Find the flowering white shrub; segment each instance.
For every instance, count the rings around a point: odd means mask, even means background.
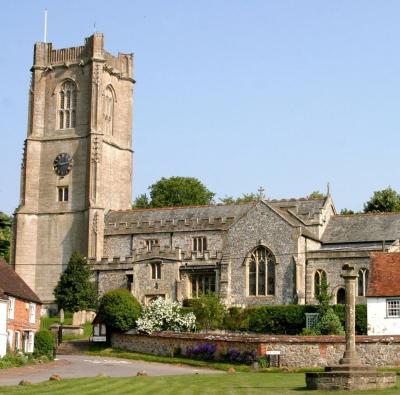
[[[158,298],[148,306],[144,307],[139,318],[136,323],[137,324],[137,328],[140,332],[151,333],[155,331],[176,331],[176,332],[193,330],[195,327],[196,316],[192,313],[183,314],[180,302],[168,302],[162,298]]]

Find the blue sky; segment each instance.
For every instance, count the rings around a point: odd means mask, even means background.
[[[49,12],[48,39],[57,48],[81,45],[84,38],[92,34],[94,22],[98,31],[104,32],[108,52],[135,52],[134,147],[134,196],[147,191],[148,186],[163,176],[196,176],[219,197],[254,192],[263,185],[269,198],[285,198],[305,196],[314,190],[325,191],[328,180],[338,210],[344,207],[359,210],[374,192],[390,185],[399,191],[400,93],[400,1],[380,1],[265,0],[155,1],[23,1],[2,3],[0,74],[0,129],[1,137],[0,210],[11,213],[19,201],[19,175],[23,142],[26,136],[27,98],[34,41],[43,41],[43,10],[47,7]]]

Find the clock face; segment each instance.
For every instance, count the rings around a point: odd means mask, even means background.
[[[62,177],[66,176],[70,171],[72,167],[72,159],[70,155],[66,153],[60,153],[55,159],[53,163],[53,167],[56,174]]]

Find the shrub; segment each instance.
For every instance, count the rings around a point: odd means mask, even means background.
[[[223,328],[232,331],[242,331],[240,332],[248,331],[249,327],[249,323],[248,316],[245,309],[238,307],[230,307],[227,311],[227,313],[224,318],[223,324]]]
[[[54,351],[55,341],[54,335],[48,330],[41,330],[36,333],[35,336],[34,349],[34,353],[33,353],[35,357],[40,357],[45,356],[52,360]]]
[[[8,353],[2,358],[0,358],[0,369],[4,369],[12,367],[18,367],[26,365],[30,360],[30,359],[27,355],[21,354],[12,353]]]
[[[101,320],[109,326],[110,328],[121,331],[126,331],[135,327],[138,318],[141,310],[141,306],[134,296],[126,289],[117,289],[105,293],[100,300],[98,314]]]
[[[233,349],[230,349],[225,352],[221,352],[220,356],[223,361],[231,363],[246,364],[251,364],[257,361],[257,352],[253,350],[254,351],[245,351],[241,352],[237,350]]]
[[[320,318],[315,328],[318,334],[325,335],[344,335],[344,330],[339,318],[335,313],[332,308],[328,308],[324,314]]]
[[[196,316],[191,312],[183,312],[181,304],[178,302],[169,302],[161,298],[157,298],[154,302],[144,308],[137,322],[137,329],[142,332],[150,334],[155,331],[189,331],[195,328]]]
[[[226,308],[217,295],[213,294],[205,294],[197,298],[189,300],[187,303],[196,317],[196,327],[199,329],[206,329],[206,330],[222,328],[223,321],[226,314]]]
[[[197,359],[206,360],[210,360],[214,359],[216,350],[216,345],[214,344],[204,343],[192,348],[188,347],[186,350],[186,356],[190,358]]]

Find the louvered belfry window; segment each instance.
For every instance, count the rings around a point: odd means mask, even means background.
[[[76,85],[71,81],[65,81],[62,86],[59,95],[59,129],[64,129],[75,128],[76,124],[76,114],[77,94]]]

